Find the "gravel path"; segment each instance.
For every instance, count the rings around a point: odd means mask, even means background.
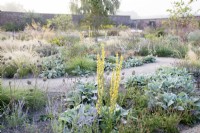
[[[200,125],[197,125],[193,127],[182,131],[179,133],[200,133]]]
[[[3,86],[9,86],[9,82],[11,82],[11,86],[14,87],[16,88],[14,89],[25,88],[30,88],[37,84],[37,87],[50,92],[65,92],[69,89],[73,87],[74,82],[78,81],[79,80],[84,81],[95,82],[96,75],[87,78],[85,77],[80,78],[80,77],[67,78],[63,78],[49,79],[45,82],[44,83],[43,79],[37,79],[37,80],[33,78],[27,79],[15,79],[17,80],[11,79],[3,79]],[[159,58],[161,57],[157,58],[155,63],[146,64],[142,66],[138,67],[130,68],[121,70],[125,73],[125,78],[131,76],[134,69],[136,75],[145,74],[150,74],[155,72],[157,68],[161,67],[162,66],[171,66],[174,62],[178,60],[179,59],[169,58]],[[28,86],[27,81],[31,81],[31,85],[29,85]],[[110,76],[111,75],[107,76],[110,77]]]

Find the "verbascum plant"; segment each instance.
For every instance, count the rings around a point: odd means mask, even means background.
[[[122,55],[120,58],[120,62],[119,60],[118,53],[117,55],[116,62],[116,66],[112,74],[111,80],[110,95],[110,108],[109,110],[110,114],[113,114],[116,106],[118,95],[119,88],[121,77],[121,72],[123,60],[123,59]]]
[[[103,102],[102,102],[104,90],[104,68],[105,52],[104,47],[102,44],[101,57],[98,53],[97,58],[97,76],[98,92],[98,99],[96,104],[97,112],[100,114],[101,113],[101,109]]]

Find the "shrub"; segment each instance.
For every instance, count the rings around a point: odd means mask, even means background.
[[[71,29],[73,28],[72,17],[70,15],[66,15],[62,14],[64,15],[57,15],[53,18],[48,20],[47,19],[48,23],[49,26],[62,31],[66,31]]]
[[[3,26],[3,28],[6,32],[7,31],[15,31],[24,30],[24,26],[22,25],[21,25],[11,22],[7,23]]]
[[[109,30],[107,33],[107,36],[118,36],[119,35],[119,31],[116,29],[111,29],[113,30]]]
[[[60,59],[62,58],[58,56],[60,55],[55,55],[57,56],[52,56],[44,58],[42,62],[42,65],[43,69],[40,75],[40,77],[55,78],[59,77],[64,76],[65,72],[65,69],[64,60]]]
[[[7,126],[7,127],[11,128],[15,128],[20,127],[28,120],[27,114],[28,113],[23,111],[25,103],[23,100],[20,100],[15,103],[12,103],[11,107],[7,107],[9,108],[6,110],[7,115],[6,113],[5,119]]]
[[[143,58],[142,57],[142,62],[145,63],[154,63],[156,60],[154,56],[150,55],[147,56]]]
[[[137,53],[142,56],[146,56],[150,54],[150,51],[146,46],[142,46],[144,47],[141,47],[140,51]]]
[[[75,75],[81,75],[90,74],[96,70],[96,62],[94,60],[84,57],[77,57],[73,58],[66,63],[66,71],[68,74]]]
[[[127,68],[139,66],[143,65],[143,63],[141,59],[137,58],[131,58],[127,59],[125,62],[124,60],[123,67],[126,68]]]
[[[12,88],[10,89],[6,88],[2,88],[2,90],[0,92],[0,108],[4,107],[9,105],[11,101],[14,103],[20,100],[24,100],[25,104],[24,106],[25,108],[30,110],[31,111],[38,110],[45,106],[46,101],[46,97],[44,92],[38,89],[36,89],[32,87],[29,88],[31,89],[18,89],[17,91]]]
[[[161,45],[157,45],[155,48],[156,53],[155,54],[160,57],[171,57],[173,54],[173,49],[169,47],[163,46],[165,45],[159,44]]]
[[[80,40],[80,38],[75,36],[61,36],[63,37],[59,37],[53,38],[54,39],[50,40],[50,43],[55,45],[62,46],[71,46],[79,42]]]
[[[6,40],[0,43],[0,56],[2,57],[1,60],[0,72],[1,74],[5,74],[6,77],[13,77],[14,74],[17,73],[19,74],[18,77],[23,77],[29,74],[29,73],[33,73],[33,68],[39,63],[39,59],[40,59],[39,55],[34,49],[39,45],[37,41],[37,44],[34,40],[32,41],[19,41],[17,40],[13,42],[12,40]]]
[[[195,94],[195,89],[192,76],[184,69],[172,68],[161,68],[155,73],[157,74],[144,78],[139,78],[142,84],[140,84],[142,88],[146,87],[149,88],[145,90],[146,93],[149,99],[149,100],[148,104],[150,108],[158,106],[161,107],[166,110],[174,109],[175,110],[186,110],[192,106],[197,109],[199,99]],[[138,78],[132,77],[131,78],[130,77],[126,83],[127,88],[128,87],[138,87]]]
[[[189,41],[195,44],[195,45],[199,45],[200,43],[200,30],[195,30],[197,31],[190,32],[187,37],[188,38],[188,42]]]
[[[78,56],[82,57],[86,55],[87,53],[88,47],[87,46],[83,44],[84,45],[80,44],[75,44],[69,47],[68,48],[67,46],[66,57],[70,59],[71,58],[77,57]]]
[[[44,57],[54,55],[58,53],[58,48],[57,50],[56,46],[50,45],[43,45],[39,47],[36,47],[35,49],[36,51],[39,55]]]

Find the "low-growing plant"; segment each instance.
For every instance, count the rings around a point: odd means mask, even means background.
[[[80,41],[80,38],[75,36],[61,36],[63,37],[58,37],[54,38],[51,40],[50,41],[51,44],[59,46],[72,46]]]
[[[3,88],[1,92],[0,93],[0,107],[8,106],[10,103],[10,102],[14,103],[19,100],[24,100],[25,104],[24,105],[25,108],[30,110],[31,111],[38,110],[45,106],[46,101],[46,97],[43,91],[39,90],[40,89],[35,89],[32,87],[29,89],[18,89],[17,91],[12,88]]]
[[[27,111],[25,112],[24,113],[23,109],[25,105],[25,101],[22,100],[20,101],[20,100],[16,102],[18,103],[11,103],[11,107],[8,107],[6,111],[5,120],[8,128],[16,128],[22,126],[28,119],[27,115]]]
[[[195,95],[195,89],[192,76],[184,69],[172,68],[162,68],[157,71],[155,75],[145,77],[139,76],[142,78],[131,77],[127,80],[126,84],[125,84],[127,88],[130,87],[135,87],[144,88],[146,87],[148,89],[145,89],[145,93],[149,99],[149,100],[148,104],[149,108],[154,108],[158,106],[164,108],[162,109],[167,110],[172,109],[181,111],[186,110],[192,106],[197,109],[198,109],[198,107],[199,99],[197,95]],[[140,80],[139,82],[136,80]]]
[[[139,66],[143,65],[143,63],[141,59],[137,58],[131,58],[127,59],[125,62],[124,60],[123,67],[126,68],[127,68]]]
[[[66,64],[66,71],[68,74],[75,75],[84,75],[88,74],[86,75],[93,73],[96,69],[96,62],[94,60],[84,57],[77,57],[70,59]]]
[[[65,72],[65,67],[64,60],[58,55],[54,56],[52,56],[44,58],[42,62],[42,65],[43,69],[40,75],[40,77],[55,78],[59,77],[64,76]]]
[[[67,106],[70,108],[74,108],[76,106],[80,104],[89,104],[94,106],[96,104],[97,98],[97,89],[95,85],[93,84],[95,83],[86,83],[78,82],[75,86],[76,89],[69,92],[66,97],[67,97],[66,102],[67,102]]]
[[[69,47],[67,47],[66,56],[67,59],[74,58],[78,56],[82,57],[86,55],[88,48],[87,46],[83,44],[83,45],[76,43],[78,44],[75,44]]]
[[[157,60],[156,59],[154,56],[150,55],[147,56],[143,58],[142,57],[142,62],[145,63],[153,63]]]
[[[197,31],[190,32],[187,37],[188,41],[192,42],[194,45],[199,45],[200,43],[200,30],[195,30]]]
[[[49,45],[43,45],[41,46],[36,48],[36,51],[40,56],[45,57],[57,54],[59,52],[57,48],[55,47],[57,46]]]

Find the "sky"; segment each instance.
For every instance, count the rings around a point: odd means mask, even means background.
[[[157,16],[165,16],[169,13],[166,12],[167,9],[171,8],[171,2],[175,1],[173,0],[121,0],[121,6],[120,4],[119,14],[124,15],[129,15],[132,13],[139,16],[139,17],[144,18],[152,17]],[[10,2],[15,2],[15,3],[23,5],[24,8],[28,11],[32,11],[42,13],[69,13],[69,4],[70,0],[0,0],[0,5],[3,5]],[[191,5],[194,10],[200,9],[200,0],[199,0]],[[183,1],[187,1],[189,0],[185,0]]]

